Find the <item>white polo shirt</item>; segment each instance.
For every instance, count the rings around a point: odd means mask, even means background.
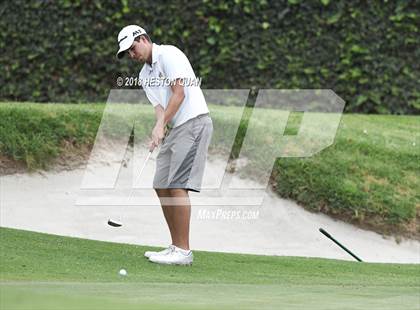
[[[139,80],[149,82],[149,84],[143,82],[142,86],[149,100],[155,108],[159,103],[166,111],[172,93],[171,86],[166,83],[152,83],[154,78],[156,82],[159,79],[174,80],[180,78],[184,78],[186,82],[196,80],[196,77],[189,61],[183,52],[176,47],[171,45],[158,45],[153,42],[152,53],[152,64],[145,63],[139,74]],[[209,112],[204,96],[200,87],[196,84],[191,86],[187,84],[184,88],[185,97],[177,112],[170,122],[171,127],[176,127],[197,116],[197,115],[204,114]]]

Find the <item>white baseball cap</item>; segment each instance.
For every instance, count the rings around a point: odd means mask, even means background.
[[[135,38],[141,35],[147,34],[145,30],[139,26],[135,25],[128,25],[121,30],[118,35],[118,39],[119,49],[116,55],[118,59],[121,59],[124,55],[127,49],[131,47],[133,43]]]

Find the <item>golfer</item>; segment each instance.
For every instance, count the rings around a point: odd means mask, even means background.
[[[162,143],[156,162],[156,170],[153,182],[153,186],[160,200],[162,210],[171,234],[172,244],[164,250],[159,252],[146,251],[145,255],[151,262],[163,264],[190,265],[193,261],[193,255],[189,245],[189,232],[191,208],[188,191],[200,192],[207,154],[208,147],[212,136],[213,126],[205,99],[196,79],[195,74],[189,61],[183,52],[173,45],[158,45],[152,42],[144,29],[136,25],[130,25],[123,28],[118,35],[119,50],[116,58],[121,59],[126,53],[133,60],[144,64],[139,74],[139,79],[145,92],[155,111],[156,122],[151,134],[151,141],[148,149],[152,150]]]

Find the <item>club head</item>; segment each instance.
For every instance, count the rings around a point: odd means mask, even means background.
[[[122,223],[118,221],[116,221],[109,219],[108,221],[108,225],[112,226],[113,227],[121,227],[122,225]]]

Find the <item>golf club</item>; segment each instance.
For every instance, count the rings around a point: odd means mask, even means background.
[[[153,151],[149,151],[149,152],[138,175],[134,184],[134,186],[137,184],[142,173]],[[121,216],[119,220],[108,219],[108,225],[112,226],[113,227],[121,227],[122,225],[122,223]],[[128,201],[130,201],[130,199],[134,192],[134,187],[130,190],[130,193],[128,197]]]
[[[321,228],[318,230],[328,238],[330,239],[335,243],[349,254],[358,261],[361,262],[362,262],[362,260],[349,250],[343,245],[335,239],[326,231],[322,228]]]

